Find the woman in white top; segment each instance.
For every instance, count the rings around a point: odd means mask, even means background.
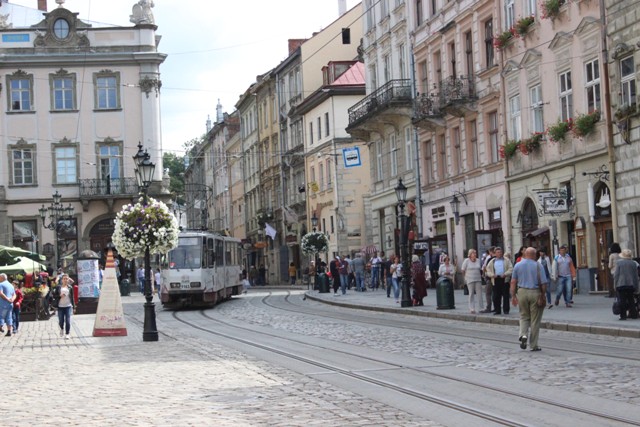
[[[467,285],[469,293],[469,307],[470,313],[475,314],[481,310],[484,307],[483,302],[482,282],[481,273],[482,263],[477,257],[477,253],[475,249],[470,249],[468,252],[468,257],[463,262],[461,270],[464,275],[466,285]]]
[[[394,291],[394,297],[397,303],[399,303],[399,281],[402,277],[402,265],[400,261],[399,257],[395,257],[393,262],[390,267],[390,271],[392,276],[392,283]]]
[[[60,337],[64,336],[66,339],[70,339],[70,332],[72,311],[75,307],[73,288],[71,286],[71,280],[67,274],[63,274],[59,283],[54,289],[54,297],[58,307],[58,318],[60,330]]]
[[[453,281],[454,280],[456,268],[452,263],[451,265],[450,259],[448,255],[444,255],[443,259],[443,263],[440,264],[438,272],[439,276],[440,277],[444,276],[447,277]]]

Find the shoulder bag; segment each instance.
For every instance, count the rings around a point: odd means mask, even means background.
[[[542,290],[541,274],[540,273],[541,266],[538,263],[537,270],[538,287],[540,291],[536,302],[538,307],[542,307],[540,308],[546,307],[546,301],[544,292]]]

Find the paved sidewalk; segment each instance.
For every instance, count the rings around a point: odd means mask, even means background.
[[[497,324],[517,325],[519,320],[519,312],[517,307],[511,307],[510,314],[506,315],[480,314],[470,314],[468,306],[468,296],[463,295],[463,290],[455,290],[455,309],[443,310],[437,310],[436,289],[430,288],[424,302],[426,306],[402,308],[393,298],[387,298],[385,290],[380,290],[363,292],[347,291],[346,295],[334,296],[333,292],[327,293],[318,293],[318,291],[306,291],[307,298],[330,304],[377,311],[381,311],[458,320]],[[622,321],[618,320],[618,316],[613,315],[611,308],[614,300],[599,294],[590,295],[578,294],[574,296],[574,303],[572,308],[568,308],[561,304],[550,309],[545,308],[541,328],[625,337],[640,338],[640,319],[632,319]]]

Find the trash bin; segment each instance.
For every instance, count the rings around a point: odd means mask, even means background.
[[[437,308],[438,310],[445,309],[455,309],[453,282],[450,278],[442,276],[437,279],[436,286]]]
[[[130,283],[128,279],[124,279],[119,282],[120,294],[122,296],[130,296]]]
[[[317,278],[319,282],[319,293],[329,293],[330,291],[329,278],[325,273],[320,273],[317,277]]]

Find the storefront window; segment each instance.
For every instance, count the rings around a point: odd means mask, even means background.
[[[37,228],[37,220],[30,220],[28,221],[13,221],[13,246],[16,247],[33,252],[37,252],[37,236],[36,232]]]

